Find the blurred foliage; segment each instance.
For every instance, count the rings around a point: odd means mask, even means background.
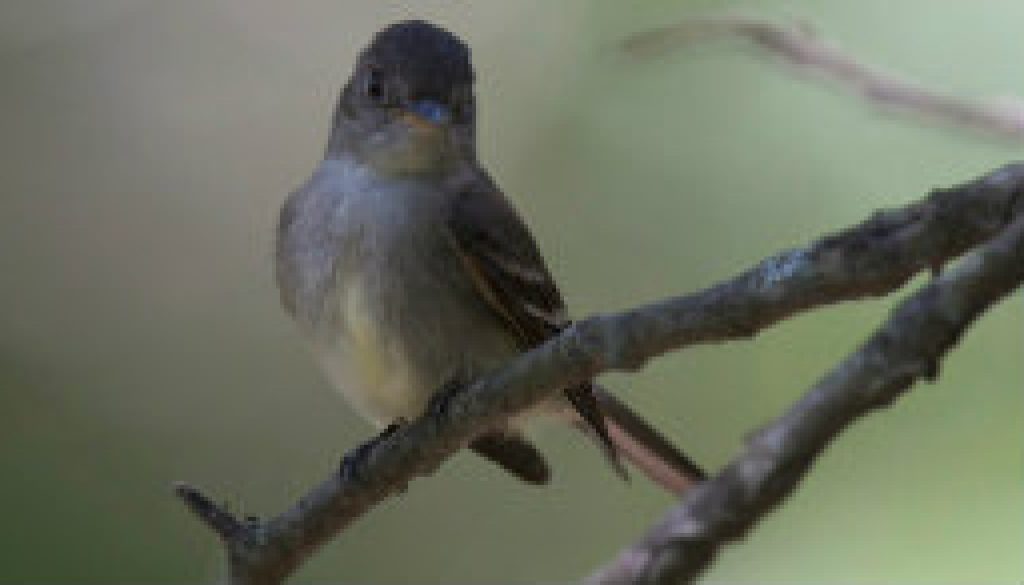
[[[782,249],[994,167],[1020,155],[1020,148],[875,112],[851,96],[827,90],[726,42],[640,63],[616,52],[616,42],[631,32],[724,10],[806,20],[866,60],[964,95],[1024,94],[1018,31],[1024,8],[1019,2],[841,1],[735,2],[418,2],[415,11],[392,3],[341,2],[95,0],[80,3],[18,0],[0,6],[0,65],[4,74],[0,217],[0,393],[0,493],[7,510],[0,536],[0,582],[175,583],[214,580],[222,571],[217,541],[170,496],[173,479],[193,480],[247,514],[275,513],[335,465],[343,451],[370,432],[325,384],[277,302],[270,270],[272,227],[283,194],[304,179],[320,155],[334,96],[359,47],[384,23],[413,16],[437,20],[465,36],[473,48],[479,79],[482,158],[528,217],[576,314],[607,311],[706,286]],[[849,583],[1019,582],[1022,577],[1022,304],[1016,297],[985,317],[943,367],[941,379],[858,425],[829,450],[793,499],[720,559],[708,582]],[[553,487],[529,490],[469,456],[460,456],[362,520],[307,565],[297,582],[556,582],[586,574],[660,515],[671,501],[639,478],[625,485],[609,472],[597,451],[565,430],[544,429],[539,437],[557,472]],[[696,348],[664,358],[637,376],[609,376],[631,402],[711,469],[727,461],[747,432],[772,417],[868,334],[896,299],[844,305],[794,320],[749,342]]]

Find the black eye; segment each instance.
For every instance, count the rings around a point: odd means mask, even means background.
[[[386,101],[386,93],[381,72],[377,69],[371,69],[366,76],[365,88],[365,92],[368,98],[373,102],[377,104],[384,104]]]

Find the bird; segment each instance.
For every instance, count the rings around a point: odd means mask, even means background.
[[[423,414],[440,393],[496,370],[514,357],[556,335],[571,324],[563,298],[531,232],[517,210],[480,163],[476,151],[475,75],[468,46],[452,32],[424,20],[395,22],[376,33],[359,55],[337,101],[323,158],[306,182],[289,194],[281,207],[276,234],[275,275],[283,307],[293,317],[329,380],[362,416],[384,430]],[[616,471],[624,475],[623,458],[672,494],[680,494],[706,477],[702,469],[629,408],[593,381],[564,389],[531,410],[471,440],[466,447],[529,484],[549,484],[551,472],[546,458],[523,432],[523,421],[535,415],[568,422],[599,446]]]

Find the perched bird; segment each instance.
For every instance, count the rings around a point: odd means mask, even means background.
[[[280,213],[276,249],[276,275],[283,305],[300,325],[331,380],[363,416],[382,428],[420,415],[439,389],[483,375],[559,332],[569,324],[563,300],[527,226],[476,159],[474,76],[468,47],[452,33],[423,21],[406,21],[382,29],[360,55],[337,104],[324,158],[307,182],[288,197]],[[618,400],[591,383],[567,389],[533,411],[552,413],[593,437],[620,471],[620,455],[675,494],[703,477],[701,470]],[[549,469],[541,453],[517,430],[518,419],[473,440],[468,447],[529,483],[542,484],[549,480]]]

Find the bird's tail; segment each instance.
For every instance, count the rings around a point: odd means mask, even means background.
[[[593,389],[606,425],[609,437],[616,451],[649,478],[671,493],[679,496],[690,487],[706,478],[705,472],[695,463],[628,407],[601,387],[594,385]]]

